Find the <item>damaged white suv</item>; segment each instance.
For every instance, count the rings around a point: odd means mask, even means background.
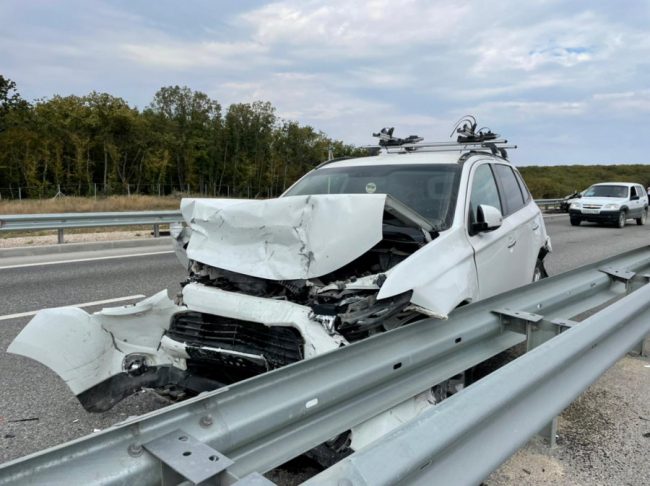
[[[164,291],[133,306],[106,309],[91,315],[76,307],[41,311],[13,342],[8,350],[41,361],[60,375],[88,410],[101,411],[144,386],[163,392],[196,394],[334,349],[368,336],[429,317],[444,318],[456,307],[524,285],[545,276],[542,260],[551,248],[542,217],[519,173],[504,157],[506,152],[490,142],[437,145],[418,144],[409,139],[383,145],[384,152],[377,156],[330,161],[308,173],[279,198],[267,200],[184,199],[181,208],[187,227],[177,239],[190,273],[175,301],[170,300]]]

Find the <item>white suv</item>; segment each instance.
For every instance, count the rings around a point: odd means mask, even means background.
[[[638,225],[644,225],[647,219],[648,209],[648,196],[645,189],[640,184],[630,183],[609,182],[592,185],[580,196],[571,203],[569,209],[570,223],[576,227],[583,221],[602,223],[613,223],[620,228],[624,227],[627,219],[635,219]]]
[[[493,142],[439,147],[414,144],[395,148],[377,156],[327,162],[304,176],[280,198],[267,200],[183,199],[182,212],[188,226],[178,238],[189,274],[175,303],[163,292],[132,306],[109,309],[90,315],[80,309],[52,309],[39,312],[8,349],[38,360],[59,374],[89,411],[102,411],[143,386],[163,391],[172,387],[192,394],[246,378],[430,316],[444,319],[454,308],[524,285],[545,276],[543,258],[551,250],[542,215],[517,170],[501,155]],[[362,434],[352,439],[355,448],[359,441],[372,435]]]

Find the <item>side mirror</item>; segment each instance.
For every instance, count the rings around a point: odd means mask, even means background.
[[[502,224],[503,216],[498,208],[488,205],[482,205],[484,204],[478,206],[477,211],[477,221],[472,224],[472,233],[475,234],[482,232],[489,231],[499,228]]]
[[[581,193],[576,193],[578,194],[574,197],[578,198],[582,198],[583,196],[583,194]]]

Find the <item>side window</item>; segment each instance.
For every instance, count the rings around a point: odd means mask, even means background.
[[[490,205],[502,211],[499,195],[495,179],[489,164],[485,164],[479,166],[475,171],[472,184],[470,199],[470,224],[477,221],[477,209],[480,204]]]
[[[524,200],[524,203],[527,204],[532,198],[532,197],[520,173],[516,170],[514,170],[515,175],[519,184]]]
[[[636,186],[632,186],[631,189],[631,197],[636,196],[640,196],[640,194],[638,194]]]
[[[501,164],[496,164],[494,165],[496,176],[499,180],[503,191],[503,197],[505,210],[503,213],[505,217],[519,210],[525,205],[523,196],[519,184],[516,179],[513,171],[509,166]]]

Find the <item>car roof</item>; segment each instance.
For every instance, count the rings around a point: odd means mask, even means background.
[[[628,187],[639,185],[641,185],[640,183],[620,182],[604,182],[602,183],[597,183],[592,185],[592,186],[611,185],[616,185]]]
[[[470,152],[464,151],[442,151],[438,152],[432,151],[422,151],[420,152],[392,153],[382,153],[376,156],[372,156],[339,160],[324,164],[323,167],[343,167],[366,166],[405,164],[421,164],[425,165],[438,164],[457,164],[461,158]],[[505,160],[487,153],[477,152],[470,155],[474,156],[487,157],[503,163],[511,164]]]

